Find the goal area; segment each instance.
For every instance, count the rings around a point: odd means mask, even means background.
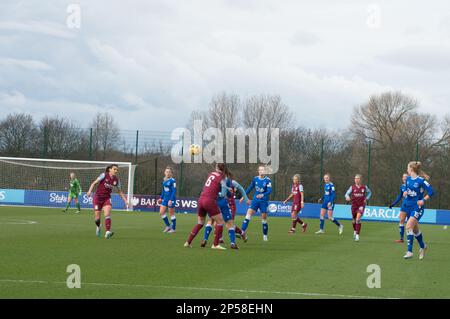
[[[30,206],[63,207],[66,205],[69,188],[70,178],[70,173],[75,173],[76,177],[79,181],[82,189],[82,194],[79,199],[83,208],[92,208],[92,198],[88,198],[86,194],[90,185],[105,169],[108,165],[115,164],[119,166],[119,178],[122,186],[122,190],[130,203],[133,195],[135,165],[129,162],[116,162],[47,159],[31,158],[0,157],[0,205],[23,205]],[[125,208],[124,203],[113,189],[112,199],[113,205],[116,209]]]

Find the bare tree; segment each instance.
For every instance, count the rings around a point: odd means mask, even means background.
[[[249,127],[262,128],[260,127],[273,128],[278,128],[281,130],[290,128],[293,122],[293,115],[288,106],[282,102],[280,95],[261,95],[259,96],[253,96],[246,100],[243,110],[243,120],[244,126]]]
[[[82,130],[76,127],[73,122],[66,118],[54,117],[45,116],[39,123],[38,128],[39,135],[43,140],[43,144],[45,147],[46,156],[53,158],[67,158],[81,149],[86,143],[87,137]]]
[[[352,132],[358,137],[371,140],[376,141],[383,145],[387,143],[391,144],[402,139],[402,128],[404,128],[407,115],[412,113],[417,108],[418,104],[415,99],[399,92],[387,92],[380,95],[372,95],[368,102],[354,109],[351,122],[352,124]]]
[[[91,127],[93,128],[93,147],[96,153],[101,151],[101,156],[102,160],[106,160],[106,155],[108,151],[113,151],[114,147],[118,141],[119,135],[119,128],[114,119],[110,114],[105,112],[106,113],[98,113],[94,118],[91,123]]]
[[[31,115],[22,113],[16,113],[12,114],[9,114],[4,120],[0,122],[0,149],[3,154],[10,156],[23,156],[31,154],[36,151],[38,146],[37,139],[38,135],[36,125]]]
[[[234,128],[240,125],[241,118],[240,120],[241,105],[239,96],[235,94],[230,94],[222,93],[213,97],[210,103],[209,108],[206,115],[206,123],[208,127],[213,127],[218,128],[224,133],[226,128]]]

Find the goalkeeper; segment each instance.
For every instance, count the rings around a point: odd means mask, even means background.
[[[75,173],[71,172],[70,175],[70,185],[69,189],[68,200],[65,209],[62,211],[66,213],[68,209],[73,198],[74,199],[76,206],[77,204],[77,209],[76,213],[80,213],[81,210],[79,200],[79,196],[80,196],[82,192],[80,183],[76,177]]]

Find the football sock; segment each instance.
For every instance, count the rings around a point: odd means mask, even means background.
[[[423,248],[421,249],[425,248],[425,245],[423,240],[423,236],[421,232],[420,233],[420,230],[418,234],[415,234],[415,237],[419,244],[420,248]]]
[[[235,229],[234,227],[230,227],[232,228],[228,229],[228,234],[230,239],[230,243],[233,244],[235,244]]]
[[[81,211],[80,203],[78,201],[77,206],[78,211]]]
[[[70,202],[67,202],[65,209],[67,211],[70,205]]]
[[[111,225],[111,216],[107,216],[106,218],[105,216],[105,227],[106,231],[110,231]]]
[[[337,225],[338,227],[342,225],[336,220],[338,219],[333,218],[331,219],[333,223]]]
[[[208,224],[207,224],[205,228],[204,235],[204,240],[207,241],[212,230],[212,225]]]
[[[247,230],[249,222],[250,222],[251,216],[252,215],[247,214],[246,217],[243,222],[242,227],[242,232],[245,232]]]
[[[172,225],[172,229],[175,230],[176,230],[176,217],[174,214],[171,218]]]
[[[357,229],[355,229],[357,234],[359,235],[360,233],[361,227],[361,223],[360,221],[356,221],[355,228]]]
[[[190,244],[192,243],[192,241],[198,233],[203,226],[203,224],[196,224],[191,231],[191,232],[188,238],[187,242]]]
[[[297,223],[298,223],[303,226],[304,224],[304,222],[299,218],[296,219]]]
[[[294,219],[292,221],[292,229],[295,229],[296,227],[297,221],[298,220]]]
[[[414,237],[413,232],[412,230],[408,230],[407,233],[407,242],[408,252],[412,252],[413,248],[413,243]]]
[[[268,225],[267,220],[262,220],[262,225],[263,235],[268,235]]]
[[[223,225],[220,225],[216,224],[215,229],[214,245],[217,246],[219,243],[219,241],[222,236],[223,229]]]
[[[97,227],[100,227],[101,223],[100,219],[95,219],[95,223]]]
[[[320,229],[323,230],[324,228],[324,219],[322,218],[320,218]]]
[[[237,226],[235,226],[235,233],[240,234],[242,234],[242,230]]]
[[[162,215],[161,217],[164,222],[166,226],[166,227],[170,227],[170,224],[168,218],[166,214]]]
[[[400,239],[403,240],[404,238],[405,227],[404,224],[399,224],[399,229]]]

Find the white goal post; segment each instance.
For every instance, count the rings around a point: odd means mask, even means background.
[[[69,183],[69,173],[74,172],[80,182],[83,192],[87,192],[90,184],[103,172],[108,165],[117,164],[119,168],[119,178],[127,198],[128,203],[131,203],[133,197],[134,183],[134,175],[136,166],[129,162],[68,160],[33,158],[0,157],[0,190],[3,194],[0,193],[0,204],[8,204],[38,206],[45,206],[45,200],[38,201],[39,191],[54,192],[67,192]],[[36,202],[20,202],[21,196],[26,197],[21,193],[27,194],[34,191],[37,195],[32,194],[36,197]],[[58,207],[53,200],[49,206]],[[62,199],[56,202],[61,205]],[[130,207],[126,210],[132,210],[132,204]]]

